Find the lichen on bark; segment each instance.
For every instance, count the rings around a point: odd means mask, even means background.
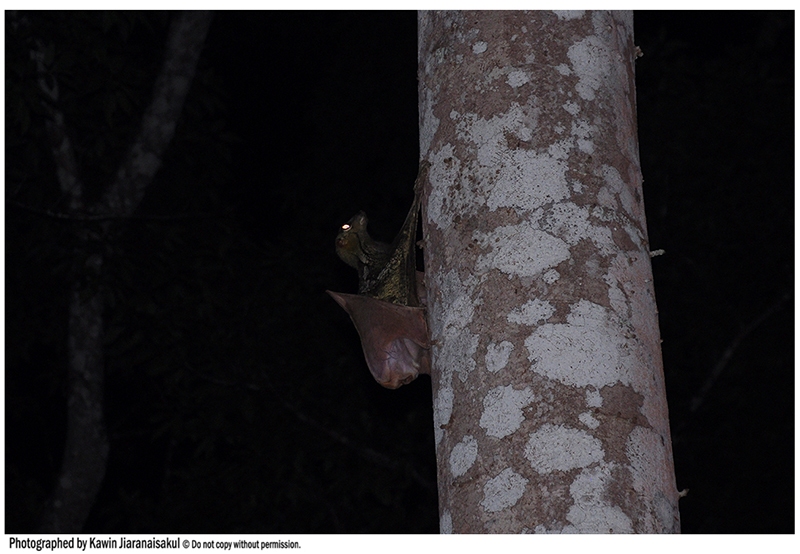
[[[679,526],[655,304],[642,197],[635,120],[633,19],[630,12],[461,12],[421,12],[419,18],[419,89],[422,156],[432,162],[424,216],[426,278],[433,361],[434,409],[442,532],[676,532]]]

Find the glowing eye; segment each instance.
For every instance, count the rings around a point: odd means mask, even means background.
[[[342,230],[346,231],[350,229],[351,226],[349,224],[345,224],[343,225],[342,226]]]

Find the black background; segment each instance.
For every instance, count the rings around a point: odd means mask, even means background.
[[[220,12],[215,17],[176,139],[141,208],[116,239],[108,257],[107,416],[111,450],[106,480],[84,531],[97,533],[170,532],[438,532],[430,382],[426,376],[396,391],[382,390],[367,373],[354,328],[323,290],[354,291],[356,275],[335,256],[332,243],[338,226],[360,208],[368,212],[373,235],[388,241],[405,218],[418,158],[415,12]],[[794,531],[793,188],[794,21],[792,12],[636,12],[635,37],[644,54],[636,64],[640,148],[651,247],[667,253],[653,260],[678,486],[691,490],[680,506],[685,533],[785,533]],[[62,207],[26,62],[27,49],[6,27],[6,533],[31,532],[57,475],[64,442],[66,351],[66,282],[71,224],[42,214]],[[109,181],[148,99],[161,58],[169,16],[156,13],[116,19],[105,29],[100,14],[31,14],[35,29],[49,32],[59,61],[80,53],[62,79],[62,104],[90,194]],[[131,90],[127,112],[117,94],[123,84]]]

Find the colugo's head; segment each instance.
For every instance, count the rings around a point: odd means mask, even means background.
[[[342,225],[336,239],[335,244],[337,255],[347,264],[357,269],[363,247],[361,243],[366,236],[366,230],[368,219],[364,211],[360,211],[346,223]]]

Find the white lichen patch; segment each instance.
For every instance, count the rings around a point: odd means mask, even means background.
[[[619,250],[614,244],[611,230],[606,226],[593,224],[590,219],[590,212],[588,207],[575,205],[574,203],[565,202],[554,205],[547,214],[542,225],[542,229],[557,236],[565,241],[570,245],[575,245],[582,240],[589,239],[596,245],[601,255],[615,253]]]
[[[518,88],[530,82],[530,78],[526,72],[521,70],[513,70],[508,73],[507,79],[506,83],[513,88]]]
[[[576,86],[576,90],[583,99],[589,101],[595,100],[596,92],[604,86],[604,80],[611,72],[611,56],[606,45],[596,36],[592,35],[587,37],[571,46],[567,54],[571,62],[572,67],[579,80]]]
[[[486,369],[491,373],[495,373],[506,367],[511,353],[513,350],[513,344],[508,341],[503,341],[499,344],[491,343],[487,344],[487,350],[485,360]]]
[[[588,468],[580,473],[570,486],[570,494],[573,499],[573,503],[568,512],[566,518],[571,524],[575,532],[600,534],[615,533],[633,533],[633,526],[631,520],[619,507],[611,504],[607,500],[606,490],[612,481],[611,470],[614,464],[602,464],[598,467]],[[564,532],[573,532],[570,528]]]
[[[477,351],[479,342],[479,336],[464,330],[458,334],[445,339],[446,345],[441,348],[439,352],[440,359],[449,360],[453,361],[453,367],[461,382],[466,382],[469,375],[476,367],[474,356]]]
[[[617,199],[614,193],[610,187],[601,187],[597,193],[597,205],[614,211],[617,207]]]
[[[598,193],[598,202],[608,202],[607,206],[615,210],[618,204],[613,198],[618,198],[621,206],[629,216],[635,218],[637,207],[636,201],[631,191],[615,166],[603,165],[600,171],[600,175],[603,179],[605,184]],[[613,200],[606,200],[609,196]]]
[[[435,135],[439,125],[439,119],[435,116],[433,111],[434,105],[434,92],[427,87],[424,92],[425,99],[421,104],[423,107],[420,120],[420,134],[421,140],[420,147],[423,149],[422,152],[427,152],[430,147],[430,142]]]
[[[591,412],[584,412],[578,415],[578,419],[585,425],[590,429],[595,429],[599,427],[600,423],[592,414]]]
[[[623,291],[620,289],[618,280],[612,271],[610,271],[603,276],[603,280],[608,286],[608,297],[611,308],[618,314],[625,317],[628,313],[628,301]],[[615,265],[618,259],[616,258],[624,257],[619,254],[615,259]]]
[[[479,336],[469,331],[475,308],[481,304],[480,296],[475,291],[477,287],[477,278],[470,276],[462,282],[456,270],[452,270],[442,277],[439,286],[443,297],[449,300],[448,310],[437,311],[443,308],[437,305],[432,305],[431,330],[431,336],[438,339],[441,345],[435,352],[439,367],[444,368],[440,386],[449,386],[449,380],[455,372],[464,383],[470,373],[476,368],[475,355],[479,342]]]
[[[602,461],[604,457],[602,442],[585,431],[561,425],[556,425],[547,423],[531,434],[525,449],[525,455],[534,470],[542,474],[546,474],[556,470],[565,471],[586,466]]]
[[[571,531],[569,531],[558,529],[553,529],[541,524],[534,526],[533,534],[565,534]]]
[[[498,438],[502,438],[516,431],[525,419],[522,409],[534,401],[534,395],[529,387],[521,390],[515,390],[511,385],[495,387],[487,393],[483,401],[483,411],[479,423],[488,435]]]
[[[573,148],[574,144],[571,139],[564,139],[553,143],[548,146],[547,152],[553,158],[559,160],[565,160],[568,158],[570,150]]]
[[[453,534],[453,527],[452,516],[449,510],[444,509],[441,516],[440,521],[440,534]]]
[[[509,140],[517,139],[523,143],[531,142],[538,125],[538,109],[513,102],[506,112],[486,120],[473,113],[451,112],[450,117],[455,125],[459,139],[474,147],[478,167],[464,167],[461,171],[469,174],[470,179],[453,178],[446,182],[459,183],[459,187],[441,194],[466,194],[472,204],[476,204],[476,196],[470,192],[477,182],[492,182],[485,204],[493,211],[501,207],[509,207],[519,210],[530,211],[548,203],[566,199],[569,195],[566,177],[567,165],[566,158],[570,149],[574,147],[574,138],[571,138],[560,147],[555,155],[551,152],[538,152],[524,148],[509,149]],[[509,83],[517,87],[522,84],[524,73],[516,76],[513,69],[508,75]]]
[[[549,269],[543,273],[542,278],[543,281],[548,284],[552,284],[556,282],[560,277],[560,275],[558,271],[554,269]]]
[[[662,469],[669,463],[665,457],[665,453],[660,436],[653,430],[638,426],[630,432],[626,445],[626,454],[630,464],[634,490],[640,493],[646,493],[648,489],[656,488],[665,491],[674,486],[667,482],[654,482],[655,478],[669,475]]]
[[[429,178],[432,183],[461,183],[460,187],[435,186],[431,188],[427,209],[427,218],[429,222],[442,229],[451,227],[455,214],[467,215],[475,211],[475,199],[478,192],[470,182],[461,180],[461,165],[459,160],[454,154],[454,146],[448,142],[439,151],[431,153],[429,157],[431,164],[429,171]],[[449,160],[446,164],[444,160]]]
[[[500,474],[486,482],[483,488],[484,497],[481,504],[485,511],[492,513],[497,512],[515,505],[524,493],[528,480],[514,471],[510,468],[506,468]]]
[[[664,466],[672,464],[671,460],[667,462],[666,454],[659,436],[651,429],[636,426],[629,435],[626,445],[626,455],[630,463],[633,490],[639,495],[650,498],[655,500],[651,510],[644,515],[641,523],[646,532],[662,532],[666,529],[672,529],[674,522],[673,518],[675,510],[664,495],[665,491],[674,490],[674,485],[661,479],[670,472],[664,470]]]
[[[582,300],[573,306],[565,324],[546,324],[539,327],[524,341],[528,352],[528,358],[532,363],[531,369],[536,373],[572,386],[600,388],[617,383],[630,384],[634,373],[633,360],[625,352],[626,339],[620,334],[619,326],[612,323],[605,308],[586,300]]]
[[[474,355],[477,350],[479,337],[469,330],[476,306],[480,305],[480,297],[475,291],[477,279],[471,276],[462,281],[457,271],[453,270],[437,277],[439,287],[444,297],[451,301],[446,311],[440,303],[432,303],[428,306],[431,311],[430,324],[431,337],[437,341],[440,346],[433,345],[433,354],[441,371],[438,389],[434,398],[434,422],[435,440],[438,446],[444,435],[444,426],[448,424],[452,415],[454,398],[453,377],[457,373],[463,382],[476,366]]]
[[[449,459],[451,473],[455,478],[465,474],[477,459],[478,448],[478,444],[475,438],[471,435],[465,435],[462,440],[453,447]]]
[[[578,19],[584,16],[585,10],[553,10],[553,13],[561,20],[567,20]]]
[[[564,200],[570,195],[566,175],[567,165],[565,161],[566,150],[560,148],[555,152],[538,153],[528,150],[487,150],[493,157],[488,163],[493,168],[486,172],[487,176],[497,174],[494,185],[487,196],[486,203],[491,210],[507,207],[522,211],[532,211],[547,204]]]
[[[627,222],[621,226],[625,231],[633,244],[638,245],[643,245],[647,242],[641,231],[638,227],[634,225],[629,222]]]
[[[505,113],[501,113],[488,120],[480,117],[474,113],[467,113],[461,114],[454,110],[449,115],[456,127],[458,138],[468,143],[474,144],[477,149],[477,158],[480,166],[487,166],[491,164],[499,151],[507,149],[506,135],[516,136],[525,141],[531,140],[534,130],[537,126],[537,116],[530,108],[521,106],[518,102],[513,102]]]
[[[591,125],[584,121],[577,120],[572,123],[572,134],[575,138],[577,147],[580,151],[590,155],[594,154],[594,144],[591,138],[596,128],[595,126]]]
[[[486,51],[488,47],[488,44],[484,41],[479,41],[474,44],[473,45],[472,50],[474,54],[480,54]]]
[[[586,405],[589,407],[601,407],[603,404],[603,400],[602,396],[598,390],[594,388],[588,388],[586,391]]]
[[[497,87],[494,82],[506,76],[508,72],[505,68],[497,67],[493,67],[492,69],[484,74],[482,79],[476,79],[474,89],[481,94],[491,91],[496,91]]]
[[[546,320],[555,313],[555,307],[548,302],[538,299],[534,299],[527,302],[521,307],[513,309],[506,319],[511,323],[526,325],[535,325]]]
[[[575,116],[580,112],[580,105],[572,101],[568,101],[563,104],[562,108],[570,114],[570,115]]]
[[[451,380],[443,380],[434,398],[434,426],[435,444],[438,446],[444,434],[443,427],[449,423],[453,411],[454,393]]]
[[[530,221],[524,221],[518,225],[497,227],[489,233],[474,232],[473,237],[482,249],[489,249],[486,253],[479,256],[476,262],[476,271],[483,272],[496,269],[513,276],[529,277],[537,275],[569,258],[569,248],[561,239],[540,230]]]

